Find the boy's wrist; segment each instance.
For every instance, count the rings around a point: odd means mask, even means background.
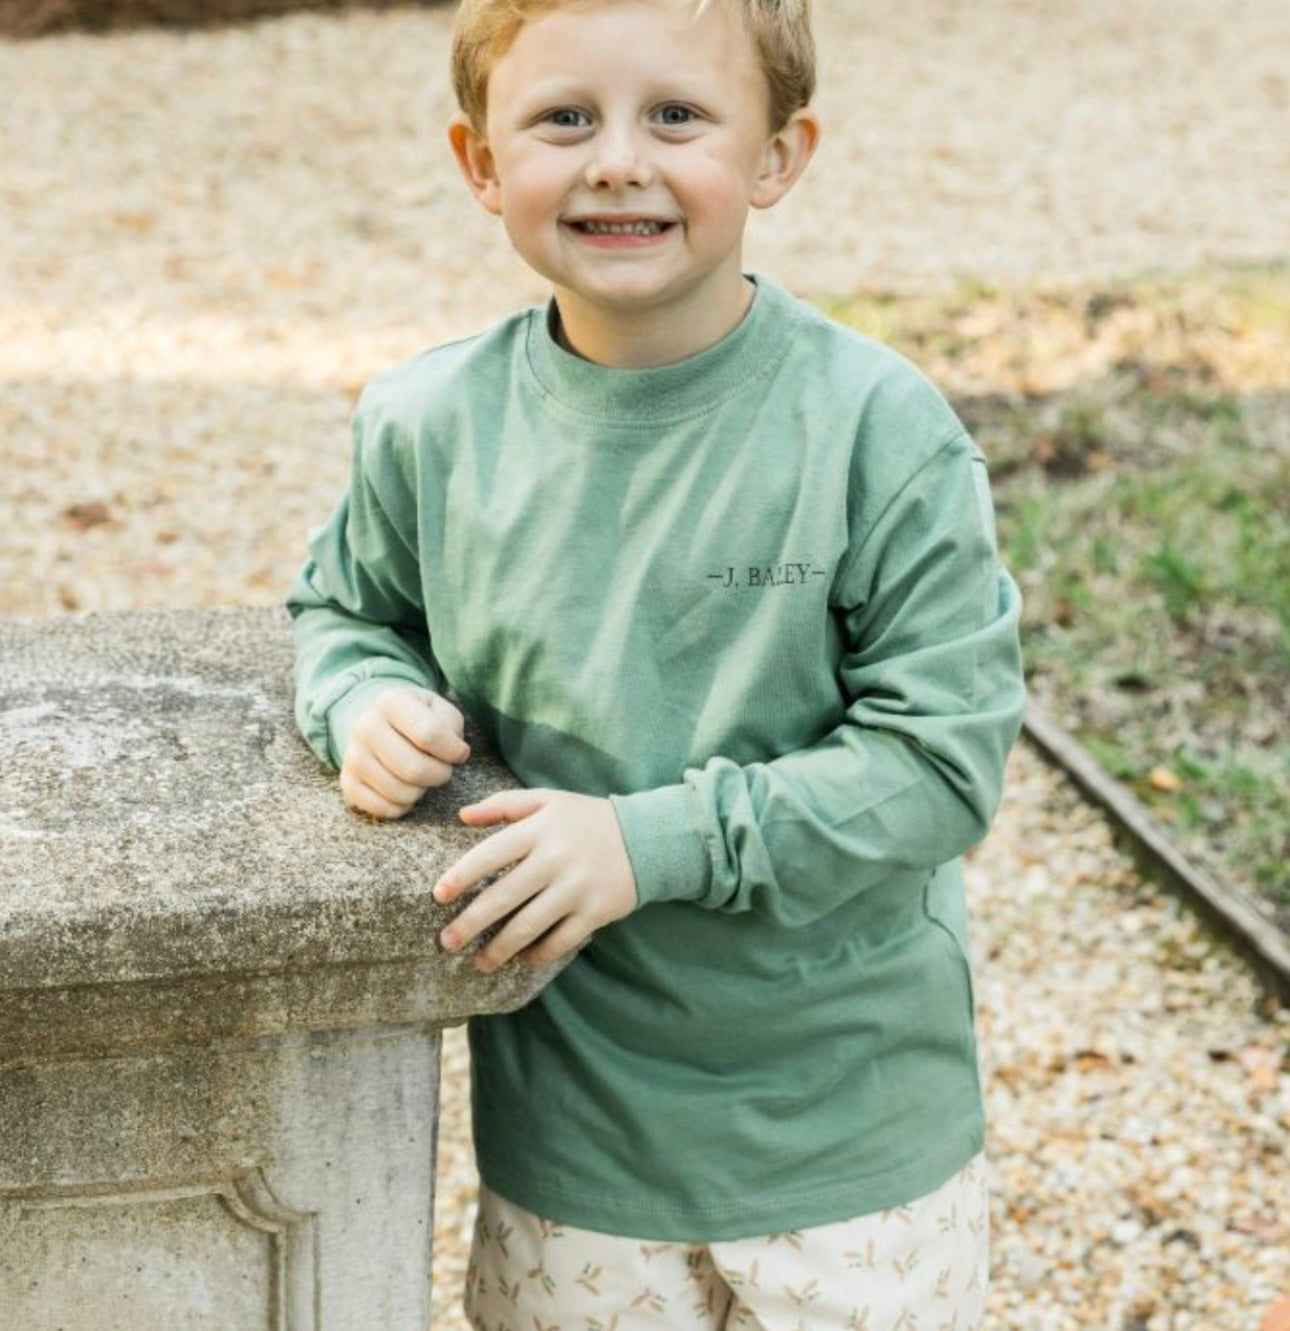
[[[712,881],[712,859],[699,825],[696,794],[688,785],[680,784],[624,795],[611,796],[636,883],[638,906],[664,901],[700,901],[706,896]]]

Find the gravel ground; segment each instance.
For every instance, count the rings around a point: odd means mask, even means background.
[[[278,600],[299,561],[305,527],[321,518],[344,478],[348,410],[371,372],[433,341],[474,329],[540,291],[455,181],[438,130],[449,110],[442,80],[447,14],[425,10],[291,19],[201,34],[135,33],[0,45],[0,462],[0,614]],[[1023,748],[997,828],[971,867],[996,1183],[992,1331],[1252,1331],[1272,1299],[1290,1295],[1288,1014],[1268,1011],[1240,965],[1130,869],[1097,817]],[[797,195],[756,223],[749,259],[805,293],[839,294],[863,285],[922,291],[957,281],[1057,279],[1290,256],[1290,90],[1281,7],[1259,0],[1087,0],[1061,7],[1036,0],[922,0],[890,8],[827,0],[819,8],[826,143]],[[473,1199],[462,1038],[446,1039],[436,1327],[461,1331],[456,1302]]]

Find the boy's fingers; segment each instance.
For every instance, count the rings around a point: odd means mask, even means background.
[[[441,932],[440,940],[445,949],[455,952],[466,946],[480,933],[498,921],[516,912],[544,886],[540,875],[531,867],[522,863],[517,865],[482,892]]]
[[[403,816],[411,806],[393,802],[373,789],[351,772],[342,771],[340,782],[341,791],[348,805],[358,811],[385,820],[393,820]]]
[[[426,785],[404,779],[386,765],[379,752],[363,744],[348,754],[343,772],[347,770],[352,778],[375,794],[396,805],[408,808],[419,799]]]
[[[470,757],[470,749],[464,739],[464,717],[457,707],[440,695],[431,693],[429,697],[429,709],[436,724],[434,735],[425,747],[434,757],[453,764],[465,762]]]
[[[559,905],[552,902],[550,894],[543,894],[533,901],[527,908],[520,910],[474,959],[475,969],[488,974],[561,929],[561,917]]]
[[[483,879],[496,874],[523,859],[531,845],[526,830],[521,828],[506,828],[481,841],[463,855],[441,875],[433,890],[434,899],[442,903],[452,902],[464,891]]]
[[[535,814],[545,805],[547,792],[541,789],[515,789],[497,792],[474,804],[461,807],[458,815],[465,821],[474,826],[486,826],[501,822],[512,823],[520,821]]]
[[[430,755],[412,743],[392,727],[387,727],[374,737],[370,746],[378,762],[392,776],[419,791],[445,784],[452,778],[453,766]]]
[[[464,722],[460,712],[444,698],[424,690],[402,689],[390,692],[384,699],[388,723],[419,750],[440,761],[455,764],[466,761],[470,753],[469,747],[462,737]]]
[[[459,738],[464,735],[464,717],[460,710],[446,698],[439,694],[430,693],[430,704],[433,710],[443,717],[450,730]]]
[[[536,943],[519,953],[518,959],[524,966],[540,966],[554,961],[579,948],[590,936],[592,931],[588,928],[586,922],[577,916],[570,915],[538,939]]]

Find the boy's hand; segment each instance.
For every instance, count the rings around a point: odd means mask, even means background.
[[[464,723],[461,711],[441,696],[423,688],[395,686],[379,694],[354,725],[342,762],[339,785],[346,802],[355,809],[381,819],[395,819],[407,813],[427,789],[449,782],[455,765],[466,762],[471,753],[463,737]]]
[[[607,799],[553,790],[506,790],[460,810],[460,819],[473,826],[510,824],[466,852],[438,881],[433,894],[440,903],[451,902],[476,883],[505,869],[440,935],[446,950],[458,951],[487,926],[508,915],[515,915],[475,958],[475,968],[488,973],[516,955],[526,965],[540,965],[571,952],[600,927],[628,915],[637,905],[635,881],[614,808]]]

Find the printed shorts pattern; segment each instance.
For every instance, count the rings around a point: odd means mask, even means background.
[[[989,1261],[988,1178],[984,1157],[979,1155],[940,1189],[912,1203],[842,1222],[761,1237],[701,1244],[650,1242],[596,1233],[545,1220],[515,1206],[485,1188],[481,1192],[463,1303],[474,1331],[978,1331],[983,1319]]]

